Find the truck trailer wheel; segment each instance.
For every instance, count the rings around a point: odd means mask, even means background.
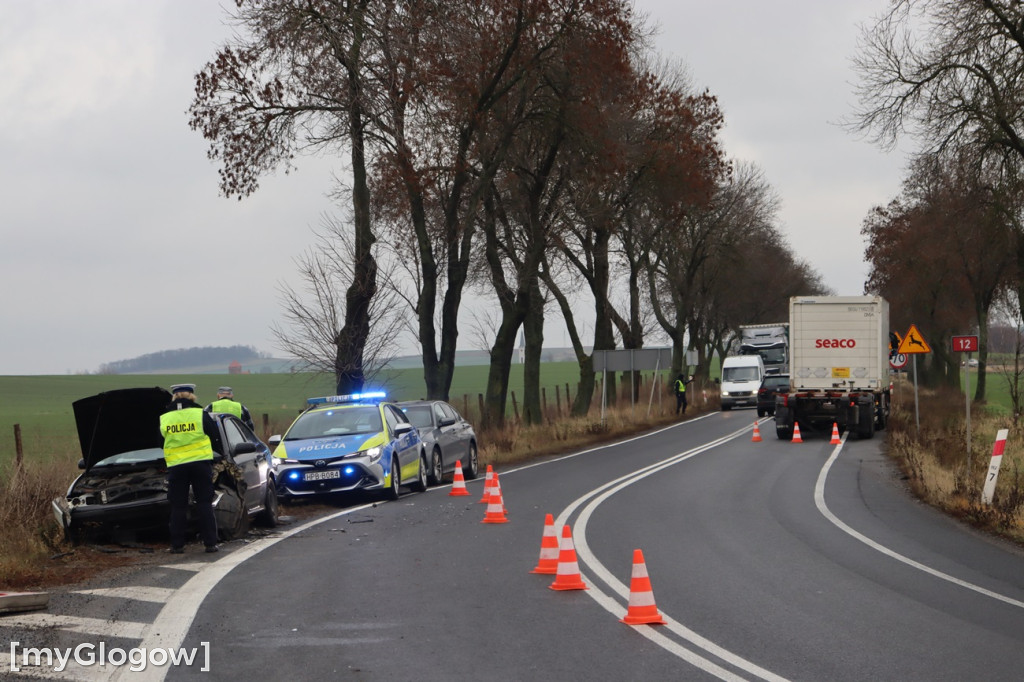
[[[860,439],[869,439],[873,438],[875,430],[875,422],[874,405],[872,401],[866,404],[861,403],[859,407],[859,422],[858,435]]]
[[[779,440],[791,440],[793,431],[793,423],[787,419],[776,417],[776,435]]]

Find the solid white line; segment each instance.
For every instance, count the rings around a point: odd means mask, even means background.
[[[165,564],[160,567],[162,568],[194,572],[198,572],[210,565],[211,561],[198,561],[196,562],[189,562]]]
[[[129,599],[137,601],[160,603],[166,603],[169,597],[174,594],[175,589],[171,588],[144,586],[127,586],[116,588],[102,588],[74,591],[73,594],[78,594]]]
[[[275,536],[269,536],[233,551],[217,561],[208,564],[175,592],[173,600],[166,604],[152,624],[146,626],[140,647],[149,650],[158,648],[176,649],[181,646],[202,603],[213,588],[235,567],[279,542],[314,526],[354,512],[373,507],[372,503],[368,503],[313,520]],[[134,673],[122,668],[114,679],[149,682],[161,682],[165,677],[169,668],[148,665],[144,671]]]
[[[43,613],[31,613],[21,615],[5,616],[0,624],[5,627],[23,627],[32,629],[51,628],[57,628],[74,632],[94,635],[98,637],[112,637],[140,639],[148,624],[130,621],[116,621],[67,615]]]
[[[845,433],[839,444],[835,447],[832,454],[821,470],[815,488],[814,497],[816,506],[822,515],[837,527],[849,535],[875,550],[900,562],[943,580],[1018,608],[1024,608],[1024,602],[1013,599],[942,572],[900,554],[871,539],[855,530],[843,522],[830,511],[824,499],[824,492],[827,477],[832,465],[838,457],[846,441],[848,433]]]
[[[577,499],[559,514],[556,526],[563,525],[579,506],[592,499],[578,517],[573,535],[578,561],[594,572],[613,592],[628,601],[629,588],[615,578],[590,550],[586,538],[587,523],[594,510],[611,495],[648,476],[730,441],[752,430],[749,426],[705,444],[675,455],[603,485]],[[709,640],[662,612],[667,623],[664,627],[686,641],[714,656],[754,676],[775,682],[781,682],[785,679],[733,653]],[[656,627],[634,626],[635,630],[666,650],[702,670],[723,680],[743,679],[713,662],[683,647],[659,632]],[[627,612],[626,608],[591,584],[587,594],[620,620]]]

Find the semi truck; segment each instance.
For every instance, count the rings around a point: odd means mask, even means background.
[[[785,374],[788,370],[789,324],[781,321],[780,323],[745,325],[739,327],[740,355],[748,355],[757,354],[761,356],[764,363],[766,373],[770,375],[779,374]]]
[[[835,423],[841,431],[849,430],[861,438],[872,438],[876,430],[885,428],[890,412],[890,388],[888,355],[889,333],[889,304],[879,296],[817,296],[790,298],[790,391],[776,396],[776,431],[778,439],[792,439],[794,424],[799,424],[801,431],[830,430]]]

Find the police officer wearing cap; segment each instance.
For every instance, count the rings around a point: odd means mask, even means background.
[[[161,432],[164,438],[164,455],[168,470],[168,498],[170,505],[170,528],[171,554],[184,552],[190,486],[195,498],[201,537],[208,553],[217,551],[217,526],[213,508],[214,493],[213,478],[213,452],[221,450],[220,438],[215,421],[196,401],[195,384],[178,384],[171,386],[172,402],[168,404],[160,418]]]
[[[205,408],[207,412],[214,413],[224,413],[231,414],[242,421],[248,426],[250,430],[255,430],[250,413],[244,405],[234,400],[232,387],[223,386],[218,389],[217,399]]]

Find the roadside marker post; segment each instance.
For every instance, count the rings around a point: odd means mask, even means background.
[[[1000,429],[997,433],[996,440],[994,444],[992,456],[982,495],[982,503],[986,505],[991,505],[994,495],[998,474],[1001,466],[1001,462],[1005,448],[1005,443],[1008,433],[1008,429]]]

